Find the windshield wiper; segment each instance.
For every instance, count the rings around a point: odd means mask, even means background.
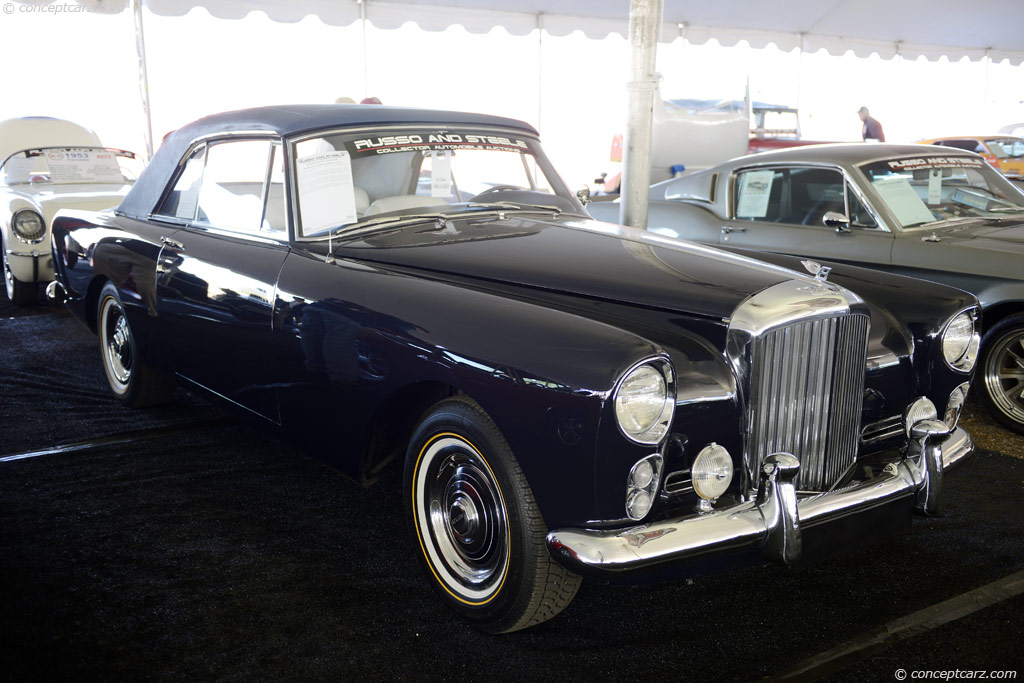
[[[500,202],[480,203],[469,203],[468,206],[475,208],[479,208],[525,210],[530,209],[554,213],[556,218],[563,212],[561,208],[553,205],[545,205],[515,202],[501,201]]]
[[[383,227],[398,227],[404,225],[436,220],[444,221],[446,214],[438,212],[431,212],[417,214],[374,218],[347,225],[331,230],[329,234],[344,238],[370,232]]]

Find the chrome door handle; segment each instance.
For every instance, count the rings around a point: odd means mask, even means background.
[[[733,232],[746,232],[747,229],[745,227],[727,226],[722,226],[721,230],[722,234],[726,234],[727,235]]]
[[[184,250],[185,246],[180,242],[162,235],[160,239],[163,244],[179,250]]]

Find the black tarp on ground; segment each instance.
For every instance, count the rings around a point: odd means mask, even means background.
[[[186,679],[217,680],[521,680],[752,680],[773,674],[901,616],[1024,569],[1024,462],[989,452],[978,453],[946,478],[947,512],[942,518],[916,519],[911,533],[844,556],[794,569],[769,567],[675,584],[629,588],[585,584],[575,602],[558,618],[528,631],[491,637],[466,626],[440,605],[421,573],[401,515],[400,468],[385,469],[380,485],[364,490],[287,446],[267,430],[238,420],[223,420],[137,443],[0,463],[0,680]],[[0,322],[0,414],[4,454],[118,432],[205,419],[220,412],[182,394],[171,407],[149,412],[122,409],[106,392],[94,337],[66,314],[52,312]],[[840,680],[890,680],[894,669],[1020,669],[1024,599],[1017,597],[872,656],[834,677]]]

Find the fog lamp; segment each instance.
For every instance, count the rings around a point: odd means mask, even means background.
[[[904,413],[904,426],[907,437],[910,437],[912,426],[922,420],[933,420],[937,418],[937,411],[933,402],[926,397],[919,397],[912,402],[907,408]]]
[[[969,389],[969,383],[965,382],[955,388],[951,393],[947,402],[946,409],[944,415],[944,421],[951,430],[955,428],[958,422],[959,417]]]
[[[695,492],[703,499],[713,501],[725,493],[731,483],[734,471],[732,459],[727,449],[715,443],[711,443],[699,452],[694,461],[691,471],[692,481]]]

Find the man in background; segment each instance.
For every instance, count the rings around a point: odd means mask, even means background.
[[[881,125],[877,120],[870,116],[868,108],[863,105],[858,111],[858,115],[863,123],[862,130],[862,137],[864,141],[871,139],[880,142],[885,142],[884,132]]]

